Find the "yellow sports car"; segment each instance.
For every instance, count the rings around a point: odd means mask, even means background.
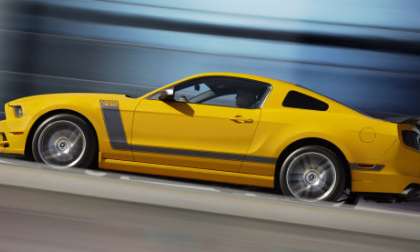
[[[420,131],[415,121],[407,120],[397,123],[369,117],[351,109],[333,100],[296,85],[277,80],[245,74],[225,73],[209,73],[190,77],[165,86],[138,98],[115,94],[51,94],[27,97],[8,102],[5,106],[5,113],[0,122],[0,153],[25,155],[53,167],[88,167],[97,164],[100,168],[125,171],[271,188],[275,188],[285,194],[304,201],[337,200],[348,189],[354,192],[389,193],[398,194],[414,190],[420,183]]]

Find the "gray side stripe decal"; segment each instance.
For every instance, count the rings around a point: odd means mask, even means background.
[[[101,107],[105,124],[108,134],[112,148],[120,150],[132,150],[131,146],[127,142],[126,134],[123,127],[122,120],[118,104],[114,102],[110,101],[101,101]]]
[[[128,144],[122,121],[122,120],[118,104],[114,101],[101,101],[101,107],[105,124],[112,148],[119,150],[129,150],[137,152],[147,152],[164,154],[175,155],[220,159],[227,160],[235,160],[239,161],[243,160],[251,162],[275,164],[276,158],[253,156],[247,156],[236,154],[202,151],[178,149],[162,147],[158,147],[139,145],[132,145]]]
[[[244,161],[260,163],[266,163],[275,164],[277,162],[277,158],[264,157],[258,156],[246,156],[245,160]]]
[[[349,165],[352,170],[356,170],[373,171],[381,171],[384,167],[384,165],[376,165],[362,164],[358,164],[354,163]]]

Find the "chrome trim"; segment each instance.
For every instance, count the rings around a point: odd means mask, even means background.
[[[264,105],[272,91],[273,87],[271,84],[267,84],[268,86],[265,96],[263,100],[258,107],[258,109],[261,109]]]
[[[286,185],[291,194],[296,198],[300,200],[311,202],[321,201],[329,197],[335,189],[337,181],[337,175],[335,166],[331,159],[319,152],[307,152],[299,154],[295,157],[291,156],[292,158],[286,169]],[[287,159],[285,163],[288,163]]]
[[[38,153],[43,163],[47,164],[48,166],[60,168],[67,167],[74,167],[81,161],[87,150],[87,139],[82,129],[77,124],[67,120],[61,120],[57,121],[47,121],[36,131],[40,130],[37,143]],[[72,134],[69,136],[59,131],[55,132],[50,130],[54,130],[55,125],[65,125],[69,127],[68,131]],[[47,135],[52,132],[56,133],[49,136]],[[81,151],[76,151],[78,147]],[[44,145],[48,142],[48,146]],[[61,161],[64,164],[60,164]]]

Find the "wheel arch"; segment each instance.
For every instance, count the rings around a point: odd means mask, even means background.
[[[25,157],[28,159],[33,160],[32,147],[32,141],[35,133],[37,129],[41,124],[44,121],[48,118],[59,114],[70,114],[78,117],[82,119],[89,124],[91,128],[92,128],[95,135],[96,143],[99,149],[99,141],[97,131],[95,127],[89,119],[84,115],[76,111],[69,109],[56,109],[47,112],[39,116],[34,122],[31,126],[30,130],[26,139],[25,146]]]
[[[351,188],[351,172],[349,162],[346,156],[342,150],[335,144],[327,140],[320,138],[312,137],[308,137],[294,141],[285,148],[283,150],[280,154],[277,160],[276,165],[275,174],[274,187],[276,190],[280,190],[278,181],[281,167],[283,163],[289,155],[295,150],[299,148],[304,146],[317,145],[327,148],[335,153],[343,163],[345,168],[346,178],[346,188]]]

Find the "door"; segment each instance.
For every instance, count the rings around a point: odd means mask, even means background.
[[[239,172],[241,163],[245,157],[259,121],[260,111],[259,107],[267,92],[268,85],[243,79],[222,77],[211,77],[191,80],[179,84],[173,88],[174,95],[164,100],[159,100],[159,93],[141,101],[135,112],[132,140],[134,159],[139,162],[175,166]]]

